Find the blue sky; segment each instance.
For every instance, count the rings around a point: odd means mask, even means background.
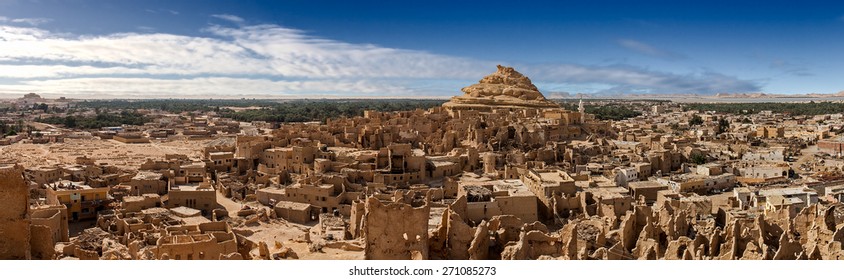
[[[228,97],[311,98],[332,97],[445,97],[460,94],[459,89],[494,71],[496,64],[510,65],[530,77],[547,96],[583,93],[599,95],[629,94],[800,93],[835,93],[843,90],[841,64],[844,60],[844,4],[803,1],[767,1],[763,3],[736,1],[537,1],[526,3],[507,1],[166,1],[0,0],[0,98],[15,97],[27,92],[82,98],[151,97],[222,98]]]

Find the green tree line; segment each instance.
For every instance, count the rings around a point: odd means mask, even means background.
[[[584,105],[585,113],[595,115],[600,120],[612,120],[616,121],[636,117],[642,114],[640,111],[635,110],[624,104],[613,104],[609,105]],[[574,111],[578,111],[578,105],[570,102],[564,102],[566,103],[561,103],[562,107],[568,110]]]
[[[324,121],[328,118],[362,116],[364,111],[371,110],[386,112],[393,111],[405,111],[419,109],[426,109],[441,106],[445,100],[329,100],[324,101],[295,101],[280,103],[260,109],[245,110],[236,112],[232,110],[224,109],[219,111],[221,116],[231,118],[240,121],[296,122],[313,121]]]
[[[760,103],[699,103],[685,104],[684,110],[712,111],[740,115],[746,115],[755,114],[764,111],[771,111],[775,113],[783,113],[793,115],[812,115],[831,114],[844,113],[844,103],[834,102],[816,102],[812,101],[807,103],[776,103],[772,102]]]
[[[147,122],[151,121],[151,119],[137,112],[127,110],[116,113],[98,113],[94,116],[80,116],[80,115],[61,117],[54,116],[46,118],[39,118],[35,121],[57,125],[62,125],[67,128],[92,129],[98,129],[104,127],[127,125],[141,125]]]

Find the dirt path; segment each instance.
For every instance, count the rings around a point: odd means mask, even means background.
[[[217,198],[217,203],[222,206],[228,211],[229,215],[229,217],[236,217],[237,213],[241,208],[242,206],[240,203],[232,201],[231,199],[227,198],[220,193],[215,191]]]

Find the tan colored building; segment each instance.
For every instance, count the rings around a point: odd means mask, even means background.
[[[311,205],[307,204],[288,201],[280,201],[272,208],[275,212],[277,217],[284,219],[290,222],[296,223],[303,224],[310,222],[312,216],[311,209]]]
[[[65,205],[70,215],[70,220],[73,221],[88,219],[96,219],[98,211],[104,210],[107,205],[112,199],[108,194],[109,188],[94,188],[77,182],[61,181],[46,185],[46,202],[50,205]]]
[[[155,194],[145,194],[141,196],[128,196],[124,197],[121,203],[121,208],[126,212],[139,212],[146,209],[157,207],[161,207],[161,199],[159,195]]]
[[[520,180],[514,180],[509,180],[476,181],[464,180],[459,181],[458,197],[465,196],[467,201],[467,219],[479,224],[483,220],[489,220],[498,215],[512,215],[527,223],[539,220],[539,215],[538,208],[539,202],[535,194],[530,191]]]
[[[203,215],[209,215],[213,209],[217,207],[216,193],[212,186],[208,183],[203,183],[184,185],[177,185],[171,186],[168,195],[167,208],[174,208],[182,206],[201,210]]]
[[[167,193],[167,182],[161,173],[145,171],[140,171],[126,184],[132,187],[130,193],[137,196],[147,194],[154,194],[163,195]]]
[[[668,186],[673,191],[681,193],[690,193],[707,194],[711,191],[724,190],[734,188],[737,182],[736,175],[724,173],[716,176],[709,176],[694,174],[682,174],[670,177],[669,179],[661,178],[657,179],[658,183]]]
[[[124,143],[129,144],[144,143],[148,143],[150,142],[149,138],[143,136],[142,134],[138,133],[117,133],[111,138],[114,140]]]
[[[43,226],[49,229],[52,240],[49,244],[54,244],[58,242],[68,242],[69,238],[68,213],[65,205],[45,205],[43,206],[39,206],[31,209],[31,224],[34,226]]]
[[[652,205],[656,201],[657,197],[657,193],[662,190],[668,190],[668,186],[663,185],[655,181],[641,181],[637,182],[632,182],[628,183],[628,188],[630,191],[630,195],[635,199],[639,199],[640,197],[644,197],[646,204]]]
[[[63,173],[62,169],[58,167],[39,166],[41,167],[27,168],[26,173],[32,181],[41,186],[61,180]]]
[[[772,139],[777,138],[784,138],[784,134],[785,132],[784,127],[768,126],[761,126],[757,128],[757,137],[760,138]]]
[[[187,226],[189,225],[167,227],[162,236],[158,239],[157,243],[156,256],[160,259],[187,260],[217,260],[226,258],[230,259],[229,255],[238,254],[237,247],[237,237],[226,222],[209,222],[196,225]]]

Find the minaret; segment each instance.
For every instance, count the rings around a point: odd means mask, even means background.
[[[581,115],[580,114],[581,120],[581,124],[585,123],[585,109],[583,104],[582,95],[579,102],[578,111]]]

